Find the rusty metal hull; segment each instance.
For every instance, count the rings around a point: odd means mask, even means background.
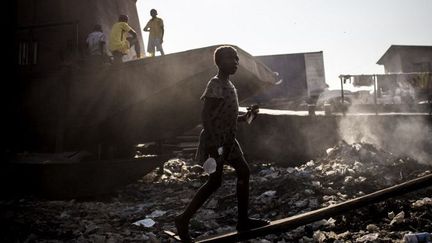
[[[33,82],[31,88],[26,91],[24,106],[30,127],[34,135],[44,139],[60,142],[67,148],[78,148],[84,144],[93,144],[102,142],[111,143],[125,143],[130,144],[166,138],[179,134],[197,125],[200,121],[201,102],[199,98],[203,91],[208,80],[217,73],[212,57],[216,46],[198,49],[157,57],[141,59],[116,66],[107,66],[90,69],[74,69],[69,67],[48,78]],[[269,68],[241,49],[237,47],[240,59],[239,69],[232,79],[239,92],[239,99],[242,100],[277,82],[277,78]]]
[[[3,196],[16,196],[32,194],[50,198],[62,198],[93,197],[113,193],[117,189],[134,182],[141,177],[149,173],[169,159],[169,155],[162,155],[160,156],[126,159],[83,161],[76,161],[54,160],[56,159],[46,160],[34,161],[22,159],[8,163],[1,163],[1,181]]]

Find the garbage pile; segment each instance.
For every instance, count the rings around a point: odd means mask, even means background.
[[[173,159],[165,163],[163,168],[158,169],[120,191],[115,195],[89,200],[50,201],[33,197],[0,201],[0,242],[168,242],[172,241],[162,230],[175,231],[173,220],[176,215],[180,213],[190,201],[199,187],[205,182],[208,176],[199,165],[194,164],[191,160]],[[283,167],[269,162],[255,161],[250,164],[251,171],[250,194],[250,216],[276,220],[296,215],[342,202],[431,173],[432,166],[418,163],[409,157],[402,157],[379,149],[370,144],[362,143],[348,144],[341,141],[337,146],[330,148],[324,156],[295,167]],[[268,235],[248,242],[402,242],[405,235],[418,232],[432,232],[432,188],[427,188],[348,212],[342,215],[324,219],[281,234]],[[235,230],[237,216],[235,187],[236,181],[235,171],[226,165],[223,185],[198,212],[191,222],[190,229],[192,237],[203,237]]]

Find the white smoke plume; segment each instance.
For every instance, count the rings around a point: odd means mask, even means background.
[[[347,115],[340,120],[339,127],[339,134],[342,139],[349,143],[360,142],[364,142],[373,144],[381,148],[400,156],[408,156],[418,161],[418,162],[432,165],[432,129],[431,118],[423,115],[408,115],[403,115]]]

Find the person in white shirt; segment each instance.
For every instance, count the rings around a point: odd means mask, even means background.
[[[97,23],[94,27],[93,32],[91,32],[88,36],[86,40],[89,56],[90,59],[92,63],[96,63],[99,64],[103,63],[104,59],[106,55],[105,48],[106,41],[106,37],[102,30],[102,26],[98,24]]]

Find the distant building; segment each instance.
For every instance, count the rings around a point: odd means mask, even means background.
[[[266,101],[275,100],[301,100],[303,101],[312,96],[317,96],[328,86],[325,82],[325,76],[323,56],[323,51],[318,52],[300,53],[290,54],[268,55],[255,57],[261,61],[273,71],[278,73],[282,83],[268,90],[263,94],[259,95],[258,100]]]
[[[339,75],[344,82],[349,82],[355,87],[374,87],[374,94],[378,104],[414,104],[417,102],[423,102],[432,98],[432,46],[391,45],[381,58],[376,63],[380,65],[384,65],[385,74],[353,75]],[[362,98],[355,101],[364,104],[372,103],[372,97],[365,93],[356,92],[356,96]]]
[[[399,45],[391,45],[390,47],[378,61],[377,64],[384,65],[385,73],[402,73],[425,72],[432,72],[432,46],[421,46]]]
[[[381,75],[376,75],[378,94],[379,96],[381,91],[389,91],[394,103],[412,103],[416,100],[421,101],[427,100],[431,101],[432,95],[432,46],[391,45],[390,47],[378,61],[377,64],[384,65],[385,74]]]

